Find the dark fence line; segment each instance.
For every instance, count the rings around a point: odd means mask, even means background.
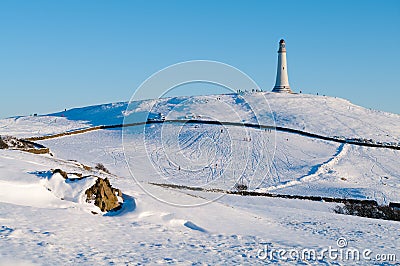
[[[149,184],[162,187],[168,188],[188,190],[194,191],[222,193],[226,194],[246,196],[278,198],[291,199],[307,200],[311,201],[328,202],[340,203],[361,204],[378,206],[378,203],[374,200],[350,199],[329,197],[313,196],[296,195],[278,194],[265,192],[245,191],[226,190],[220,189],[215,189],[211,188],[209,189],[198,187],[194,187],[181,185],[160,183],[149,183]],[[394,208],[400,208],[400,203],[389,202],[389,207]]]
[[[44,136],[26,138],[25,140],[32,141],[44,140],[49,139],[61,137],[71,135],[85,133],[91,131],[102,129],[111,129],[145,125],[148,124],[176,123],[179,124],[202,124],[211,125],[232,126],[245,127],[259,129],[266,129],[273,130],[290,133],[301,135],[307,137],[314,138],[340,143],[344,143],[361,146],[392,149],[396,150],[400,150],[400,146],[396,145],[377,143],[371,143],[365,142],[355,139],[351,139],[331,137],[316,134],[295,129],[277,126],[272,126],[249,123],[231,122],[216,121],[204,120],[192,120],[148,120],[145,122],[130,123],[126,124],[108,125],[103,125],[80,129],[67,132]]]

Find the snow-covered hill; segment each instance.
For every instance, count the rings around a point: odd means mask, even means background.
[[[400,202],[400,169],[398,165],[400,150],[341,143],[288,132],[219,124],[183,123],[156,123],[135,127],[101,129],[38,141],[49,149],[55,156],[31,154],[15,150],[0,150],[0,248],[1,261],[13,263],[20,261],[47,265],[62,264],[146,264],[165,263],[188,264],[254,264],[283,262],[276,259],[264,261],[257,257],[258,249],[264,247],[290,249],[310,248],[321,249],[336,245],[336,240],[343,236],[352,248],[372,249],[374,253],[398,253],[400,225],[394,222],[334,214],[332,210],[337,204],[311,201],[228,195],[215,192],[180,190],[155,186],[148,183],[165,183],[207,188],[230,189],[238,182],[244,183],[250,190],[295,195],[305,195],[376,200],[380,203]],[[118,103],[78,108],[43,116],[19,117],[0,120],[0,135],[23,137],[44,136],[102,125],[117,125],[150,119],[183,120],[192,119],[208,121],[257,123],[268,126],[277,126],[330,137],[368,139],[375,143],[400,143],[400,116],[359,107],[345,100],[331,97],[296,94],[257,93],[170,98],[129,103]],[[69,201],[63,200],[49,190],[43,179],[35,173],[61,167],[75,173],[83,165],[94,165],[102,162],[114,175],[108,175],[113,186],[121,189],[131,201],[127,209],[118,215],[110,216],[92,215],[88,206],[76,197]],[[326,257],[309,263],[335,262]],[[202,205],[199,207],[177,207],[161,201],[179,205]],[[338,264],[348,265],[350,261],[336,260]]]
[[[310,95],[304,94],[280,94],[264,92],[253,93],[187,97],[178,97],[144,101],[131,103],[128,108],[128,103],[124,102],[85,107],[72,109],[53,114],[34,117],[17,117],[0,120],[0,134],[6,134],[27,137],[57,133],[90,126],[122,124],[124,120],[124,115],[127,108],[128,112],[133,110],[137,112],[141,111],[145,112],[151,109],[153,113],[161,112],[169,115],[170,119],[201,115],[221,121],[240,122],[258,122],[265,125],[273,125],[292,128],[327,136],[344,136],[350,138],[364,138],[384,142],[400,142],[400,115],[364,108],[353,104],[346,100],[334,97]]]

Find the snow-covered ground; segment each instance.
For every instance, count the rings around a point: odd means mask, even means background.
[[[370,250],[372,261],[361,258],[361,262],[325,255],[324,259],[310,260],[302,264],[385,264],[374,257],[378,254],[395,254],[400,263],[400,224],[397,222],[334,214],[332,209],[338,204],[300,200],[243,196],[154,186],[148,182],[176,184],[198,187],[229,189],[237,182],[246,183],[252,190],[295,195],[310,195],[345,198],[374,199],[381,203],[400,202],[399,190],[400,186],[399,150],[358,146],[311,138],[297,134],[231,126],[196,124],[169,124],[165,123],[120,129],[98,130],[40,141],[44,146],[49,147],[54,156],[33,154],[15,150],[0,150],[0,265],[21,263],[29,265],[158,264],[200,265],[204,264],[253,265],[268,263],[297,264],[301,262],[274,258],[262,259],[265,246],[269,251],[280,249],[301,251],[306,248],[321,252],[324,248]],[[169,119],[188,119],[213,120],[229,122],[248,122],[285,127],[322,135],[372,139],[377,142],[400,142],[400,116],[355,106],[346,100],[329,97],[295,94],[254,93],[241,95],[223,95],[170,98],[133,103],[119,103],[80,108],[45,116],[12,118],[0,120],[0,134],[27,137],[49,135],[99,125],[114,125],[146,118],[143,114],[150,110],[153,115],[161,113]],[[112,215],[92,215],[93,206],[81,199],[82,191],[94,182],[89,179],[76,186],[62,186],[57,178],[46,179],[40,173],[56,168],[71,172],[100,175],[109,178],[113,186],[122,190],[127,201],[124,210]],[[113,174],[87,172],[81,164],[92,166],[101,162]],[[339,238],[346,238],[348,246],[340,248],[336,245]]]
[[[145,115],[150,110],[154,113],[168,114],[169,119],[201,116],[202,119],[211,118],[219,121],[242,122],[258,122],[265,125],[273,125],[297,129],[326,136],[344,136],[350,138],[364,138],[384,142],[400,142],[400,115],[365,108],[355,105],[344,99],[325,96],[319,96],[304,94],[280,94],[264,92],[252,93],[186,97],[178,97],[136,102],[129,104],[125,102],[106,104],[72,109],[53,114],[34,117],[17,117],[0,120],[0,135],[6,134],[24,137],[38,136],[63,132],[70,130],[99,125],[105,125],[122,124],[126,114],[135,111],[139,114],[141,110]]]

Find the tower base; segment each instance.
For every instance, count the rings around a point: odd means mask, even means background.
[[[286,87],[287,86],[283,87],[274,87],[272,91],[272,92],[283,93],[293,93],[291,89],[289,88],[291,87]]]

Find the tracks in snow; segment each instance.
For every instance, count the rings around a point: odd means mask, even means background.
[[[145,122],[140,122],[127,124],[109,125],[103,125],[91,127],[50,135],[35,137],[25,138],[29,141],[34,141],[51,139],[66,136],[85,133],[96,130],[105,129],[120,128],[138,126],[153,124],[161,124],[165,123],[176,124],[202,124],[215,125],[232,126],[253,128],[257,129],[266,130],[274,130],[288,133],[297,134],[306,137],[313,138],[345,144],[349,144],[353,145],[371,147],[391,149],[396,150],[400,150],[400,146],[392,144],[364,142],[359,140],[353,139],[338,138],[334,137],[324,136],[296,129],[289,128],[277,126],[262,125],[258,124],[250,123],[228,122],[205,120],[149,120]]]
[[[275,186],[271,186],[262,190],[270,191],[272,190],[284,188],[291,186],[297,185],[302,183],[307,182],[318,180],[320,176],[325,174],[332,170],[334,165],[336,165],[339,161],[342,158],[346,155],[349,149],[349,145],[343,143],[338,147],[337,151],[332,158],[321,164],[313,166],[308,174],[301,177],[295,180],[289,181],[282,183],[279,185]]]
[[[225,126],[243,127],[264,130],[273,130],[300,135],[305,137],[340,143],[340,145],[335,154],[328,160],[320,164],[313,166],[307,174],[296,179],[282,182],[278,185],[268,187],[262,190],[269,191],[292,186],[316,180],[325,174],[329,173],[333,167],[347,152],[350,146],[351,145],[371,147],[391,149],[394,150],[400,150],[400,146],[380,143],[367,143],[351,139],[340,138],[323,136],[316,134],[294,129],[282,127],[277,127],[248,123],[226,122],[215,121],[195,120],[147,120],[149,121],[120,125],[112,125],[98,126],[76,130],[58,134],[39,137],[27,138],[31,141],[50,139],[65,136],[84,133],[96,130],[105,129],[119,128],[157,124],[178,124],[182,125],[189,124],[212,125]],[[174,173],[173,169],[177,168],[176,164],[173,166],[169,165],[164,170],[169,177]],[[159,160],[158,155],[159,149],[152,156],[153,163]],[[183,145],[193,145],[194,139],[186,139],[186,143]],[[206,170],[212,170],[211,168],[207,168],[198,173],[203,176]],[[218,174],[212,172],[210,177],[212,181]],[[161,166],[166,164],[158,162]],[[188,155],[193,157],[193,154]]]

